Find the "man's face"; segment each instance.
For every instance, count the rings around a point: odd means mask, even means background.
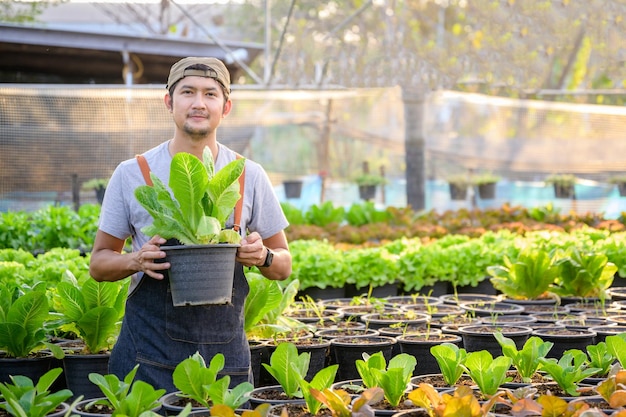
[[[224,103],[224,95],[220,85],[215,79],[196,76],[189,76],[180,80],[175,87],[170,103],[176,126],[191,137],[203,138],[215,131],[230,108],[230,102]]]

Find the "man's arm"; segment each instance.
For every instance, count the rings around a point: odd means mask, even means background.
[[[160,245],[167,241],[159,236],[152,237],[138,252],[126,253],[122,253],[125,241],[117,238],[98,229],[96,236],[90,260],[90,275],[97,281],[116,281],[127,277],[137,272],[141,271],[152,278],[159,279],[163,279],[163,275],[157,271],[170,268],[170,263],[155,263],[154,260],[163,258],[166,256],[165,252],[160,250]]]

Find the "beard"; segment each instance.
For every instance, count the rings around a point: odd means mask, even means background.
[[[208,127],[197,128],[192,126],[188,123],[183,124],[183,131],[191,137],[195,139],[202,139],[209,135],[211,131]]]

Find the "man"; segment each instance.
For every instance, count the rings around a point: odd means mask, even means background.
[[[159,247],[167,242],[159,236],[146,236],[140,231],[153,220],[134,198],[135,187],[146,183],[146,173],[142,171],[136,158],[122,162],[116,169],[108,184],[90,263],[90,275],[98,281],[115,281],[131,276],[132,280],[121,332],[111,354],[109,371],[122,379],[136,364],[140,364],[136,378],[171,392],[175,390],[172,380],[172,373],[176,365],[199,350],[207,362],[218,352],[224,353],[226,361],[223,373],[231,376],[231,387],[243,381],[251,381],[249,348],[243,328],[243,304],[249,290],[243,270],[243,266],[257,266],[266,278],[282,281],[291,274],[291,257],[284,231],[288,224],[265,171],[256,163],[246,159],[243,204],[239,225],[243,238],[237,253],[232,304],[222,305],[173,307],[169,290],[167,270],[170,265],[161,261],[166,255]],[[232,107],[230,97],[230,76],[224,64],[216,58],[187,57],[171,66],[164,103],[172,116],[175,127],[174,137],[143,154],[150,170],[167,185],[172,156],[179,152],[188,152],[202,159],[203,150],[207,145],[213,154],[216,172],[238,155],[217,141],[217,131],[222,119],[227,117]],[[132,238],[133,252],[122,253],[127,238]],[[232,214],[225,226],[232,227],[235,219]]]

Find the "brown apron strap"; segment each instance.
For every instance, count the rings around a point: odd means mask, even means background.
[[[245,165],[242,173],[239,178],[240,192],[241,197],[237,202],[235,207],[234,216],[234,224],[233,228],[236,232],[240,232],[243,201],[244,197],[245,183]],[[243,157],[237,153],[237,160]]]
[[[147,185],[152,186],[153,186],[153,183],[150,177],[150,168],[148,163],[146,159],[143,155],[136,155],[136,157],[145,181]]]
[[[233,228],[236,232],[240,232],[240,228],[243,204],[243,200],[245,185],[245,167],[239,179],[240,191],[241,198],[237,202],[234,211],[234,224]],[[142,174],[147,185],[152,186],[154,185],[150,177],[150,168],[148,163],[146,159],[143,155],[136,155],[136,158],[140,167]],[[237,159],[242,158],[242,156],[237,153]]]

